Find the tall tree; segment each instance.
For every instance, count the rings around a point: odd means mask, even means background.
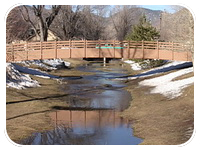
[[[133,26],[133,30],[132,31],[126,38],[128,40],[140,41],[144,40],[147,41],[151,41],[159,38],[159,33],[156,29],[156,28],[152,26],[150,22],[148,21],[145,15],[144,15],[140,18],[139,23],[139,24]]]
[[[77,36],[78,33],[80,29],[81,23],[80,11],[82,6],[78,5],[65,5],[60,9],[59,13],[51,27],[52,30],[56,32],[59,37],[63,40],[67,40],[72,39]]]
[[[34,24],[30,17],[29,11],[27,7],[27,6],[20,7],[20,9],[22,16],[25,21],[30,23],[35,32],[36,36],[40,37],[40,41],[47,41],[48,33],[49,28],[53,21],[57,15],[61,7],[60,5],[53,5],[48,8],[52,11],[45,17],[44,14],[45,5],[33,5],[32,7],[34,14],[37,19],[37,23],[39,23],[36,25]],[[37,25],[39,27],[39,34],[37,29]]]
[[[172,6],[172,7],[175,11],[175,12],[171,14],[172,13],[163,12],[161,16],[161,30],[160,35],[161,33],[161,37],[160,39],[167,41],[174,41],[181,42],[187,44],[188,44],[188,50],[191,51],[192,55],[194,52],[194,22],[193,17],[189,10],[183,7],[179,6]]]
[[[131,28],[132,24],[132,17],[131,17],[132,15],[131,8],[135,6],[121,5],[123,6],[118,5],[116,6],[115,6],[110,15],[112,20],[113,25],[116,33],[116,39],[119,40],[124,40],[126,36]]]
[[[102,34],[104,30],[105,26],[105,22],[104,18],[107,11],[108,6],[102,5],[92,5],[94,6],[85,5],[81,13],[82,17],[82,22],[81,33],[83,37],[83,38],[93,40],[97,40],[102,38]]]
[[[126,38],[127,40],[140,41],[144,40],[145,41],[152,41],[159,38],[159,33],[156,29],[156,28],[151,25],[151,24],[147,19],[145,15],[143,15],[140,19],[138,24],[133,26],[133,30],[132,31]],[[144,68],[149,68],[158,66],[163,63],[163,60],[159,60],[149,59],[149,62],[143,61],[143,59],[139,60],[136,61],[139,61],[137,62],[143,64],[141,65],[146,67]]]
[[[19,7],[16,7],[10,11],[7,17],[6,22],[6,43],[10,43],[14,41],[16,41],[25,40],[26,38],[26,32],[30,27],[30,25],[26,22],[25,22],[21,16],[21,14],[18,8]]]

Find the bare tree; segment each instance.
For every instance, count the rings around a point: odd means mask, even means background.
[[[161,29],[160,36],[161,34],[161,39],[167,41],[175,41],[185,43],[189,45],[188,49],[193,53],[194,51],[194,21],[191,13],[190,12],[190,11],[183,7],[179,6],[173,6],[173,10],[174,9],[177,11],[173,14],[165,12],[161,14]]]
[[[9,42],[16,41],[25,40],[26,36],[26,32],[30,27],[30,25],[26,22],[25,22],[21,16],[20,12],[18,8],[19,7],[15,7],[15,8],[11,10],[7,17],[6,22],[6,43],[11,43]]]
[[[125,37],[130,30],[132,25],[132,22],[131,11],[130,11],[133,6],[123,5],[121,6],[117,5],[110,14],[114,28],[116,32],[116,36],[117,40],[124,40]]]
[[[62,6],[62,7],[52,26],[52,28],[62,40],[68,40],[74,38],[78,33],[80,29],[81,23],[80,11],[82,6],[78,5],[64,5],[66,6]]]
[[[105,16],[108,10],[108,6],[100,5],[95,5],[91,6],[87,5],[86,7],[85,5],[82,11],[81,18],[82,16],[82,24],[81,31],[83,38],[93,40],[97,40],[102,38],[102,34],[104,30],[105,26]]]
[[[61,7],[60,5],[52,5],[50,8],[51,11],[46,18],[44,15],[45,5],[33,5],[32,7],[34,14],[37,19],[38,24],[37,23],[37,25],[34,24],[30,17],[29,11],[27,7],[27,6],[20,7],[21,14],[25,21],[30,23],[34,30],[36,35],[39,37],[40,37],[40,41],[47,41],[48,33],[49,28],[53,21],[57,15]],[[39,28],[39,34],[36,27],[38,26]]]
[[[95,40],[102,39],[102,34],[104,30],[105,26],[105,18],[106,14],[108,11],[109,6],[99,5],[83,5],[85,6],[79,5],[68,5],[66,6],[62,6],[62,7],[51,28],[60,38],[64,40],[75,39],[82,39]]]

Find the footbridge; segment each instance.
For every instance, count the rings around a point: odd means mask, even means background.
[[[94,41],[88,40],[74,41],[68,40],[70,41],[58,41],[36,42],[28,42],[17,44],[19,43],[13,44],[6,44],[6,62],[13,62],[27,60],[43,59],[66,58],[117,58],[138,59],[156,59],[169,60],[188,61],[192,61],[192,54],[190,50],[190,46],[182,43],[172,42],[148,41],[128,41],[106,40],[98,40]]]

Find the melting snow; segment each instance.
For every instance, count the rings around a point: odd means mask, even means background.
[[[35,87],[39,86],[39,83],[36,81],[31,79],[28,74],[29,74],[44,78],[51,78],[58,79],[58,77],[56,76],[51,75],[45,72],[38,69],[27,68],[32,64],[39,66],[42,68],[44,68],[52,70],[57,69],[57,66],[61,65],[64,66],[70,66],[70,62],[66,62],[60,59],[52,59],[50,60],[42,60],[25,61],[17,62],[23,64],[28,67],[24,67],[16,64],[7,63],[6,66],[6,86],[9,87],[20,89],[23,89],[27,87]],[[25,73],[26,74],[21,74],[21,73]]]
[[[12,65],[16,68],[14,69],[16,69],[21,72],[24,73],[34,75],[39,77],[48,78],[59,78],[57,76],[51,75],[50,74],[43,72],[45,71],[41,71],[38,69],[34,69],[26,67],[25,67],[15,64]]]
[[[11,63],[7,63],[6,66],[6,86],[9,87],[20,89],[23,89],[27,87],[38,87],[39,85],[39,84],[36,80],[32,80],[29,76],[30,75],[25,75],[20,73]]]
[[[140,65],[138,65],[140,64],[135,62],[135,61],[129,60],[127,60],[123,62],[130,64],[133,71],[134,70],[141,70],[142,69]]]
[[[60,65],[64,63],[64,65],[69,67],[70,66],[70,62],[63,61],[62,59],[45,59],[47,60],[43,60],[43,62],[49,65],[54,67],[55,69],[56,67],[56,66]]]
[[[38,60],[22,61],[18,62],[21,63],[27,66],[30,66],[32,64],[39,66],[42,68],[47,68],[45,69],[54,70],[58,68],[56,67],[63,64],[68,67],[70,66],[70,62],[63,61],[62,59],[48,59],[44,60]]]
[[[134,79],[143,77],[152,76],[156,74],[158,74],[166,72],[173,70],[180,69],[188,67],[192,67],[192,62],[177,61],[174,61],[170,62],[162,66],[151,69],[140,74],[129,77],[127,78],[130,79]]]
[[[182,93],[181,94],[182,89],[194,83],[194,77],[192,77],[180,80],[174,81],[172,81],[173,79],[177,77],[188,73],[193,72],[192,62],[176,61],[171,61],[162,66],[151,69],[140,74],[134,75],[130,77],[126,78],[124,77],[116,79],[119,80],[131,80],[139,78],[147,77],[162,73],[168,72],[172,70],[177,70],[178,68],[178,71],[171,73],[162,76],[144,80],[139,83],[139,85],[144,86],[154,86],[154,88],[149,92],[154,93],[158,93],[162,94],[170,99],[172,99],[181,95]],[[127,63],[131,65],[133,70],[138,70],[142,68],[137,67],[140,65],[135,62],[130,60],[128,60],[124,62]]]
[[[191,68],[181,69],[181,70],[158,77],[150,79],[145,80],[140,82],[139,85],[146,86],[155,86],[151,91],[151,93],[158,93],[162,94],[167,97],[171,99],[181,95],[182,94],[181,91],[182,89],[190,85],[194,82],[194,77],[192,77],[180,80],[172,81],[173,79],[177,77],[188,73],[193,72],[193,67],[189,67]]]

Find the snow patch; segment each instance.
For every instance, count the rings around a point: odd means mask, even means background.
[[[180,80],[174,81],[172,81],[173,79],[177,77],[188,73],[193,72],[193,67],[189,67],[191,68],[181,69],[181,70],[158,77],[150,79],[149,79],[139,82],[139,85],[146,86],[155,86],[151,91],[151,93],[158,93],[162,94],[167,97],[171,99],[181,95],[182,94],[181,91],[182,89],[192,84],[194,81],[193,77],[188,78]]]
[[[33,64],[42,68],[44,68],[50,70],[55,70],[58,68],[56,67],[62,65],[68,67],[70,66],[70,62],[67,62],[61,59],[46,59],[44,60],[34,60],[24,61],[20,61],[17,63],[21,63],[25,65],[26,66],[31,66],[29,65]]]
[[[171,82],[164,84],[159,85],[154,88],[151,92],[152,93],[158,93],[162,94],[170,99],[172,99],[181,95],[182,93],[182,89],[186,88],[187,87],[193,83],[194,81],[194,77],[189,77],[191,78],[188,78],[181,80]]]
[[[24,89],[28,87],[36,87],[40,86],[38,82],[36,80],[32,80],[29,76],[30,75],[24,75],[19,72],[15,67],[14,65],[10,63],[6,63],[6,86],[9,87],[10,87],[18,89]]]
[[[139,63],[134,62],[136,61],[129,60],[123,61],[126,63],[130,64],[130,65],[133,71],[134,70],[141,70],[142,68],[139,64]]]
[[[50,78],[57,79],[60,77],[52,75],[38,69],[27,68],[33,64],[46,69],[50,70],[54,70],[58,68],[59,67],[69,67],[70,65],[70,63],[65,61],[61,59],[50,59],[46,60],[37,60],[27,61],[23,61],[17,62],[25,65],[25,67],[15,64],[7,63],[6,66],[6,86],[9,87],[20,89],[23,89],[27,87],[35,87],[39,86],[39,83],[36,81],[31,79],[28,74],[34,75],[38,77],[45,78]],[[26,74],[21,74],[21,73],[25,73]]]
[[[55,68],[57,68],[55,67],[64,63],[65,66],[69,67],[70,66],[70,62],[67,62],[61,59],[45,59],[47,60],[43,60],[43,62]]]
[[[158,74],[170,71],[172,70],[185,68],[190,67],[192,66],[192,62],[176,61],[172,61],[162,66],[151,69],[140,74],[129,77],[127,78],[130,79],[130,80],[139,78],[152,76]]]
[[[16,64],[13,64],[13,65],[17,71],[18,70],[20,72],[33,75],[40,77],[47,78],[59,78],[57,76],[51,75],[43,71],[37,70],[39,69],[34,69],[26,67],[21,66]]]

